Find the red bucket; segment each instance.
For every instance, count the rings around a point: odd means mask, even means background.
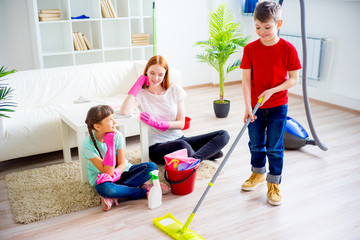
[[[170,183],[172,193],[175,195],[186,195],[190,193],[194,190],[194,188],[196,177],[196,172],[200,165],[201,164],[197,164],[194,168],[186,170],[180,171],[173,169],[169,168],[166,164],[164,167],[165,167],[165,172],[164,176],[166,181]]]
[[[191,118],[189,117],[185,117],[185,122],[184,126],[182,130],[187,130],[190,126]]]

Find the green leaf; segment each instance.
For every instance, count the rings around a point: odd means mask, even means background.
[[[9,71],[5,71],[8,69],[3,66],[0,68],[0,78],[13,73],[17,70],[14,69]]]
[[[238,60],[231,65],[227,67],[225,73],[225,66],[230,56],[239,51],[245,46],[250,38],[250,36],[243,36],[241,33],[240,23],[236,21],[235,17],[230,10],[226,9],[225,4],[220,4],[215,12],[209,14],[209,29],[210,37],[208,40],[195,42],[195,46],[201,47],[204,52],[196,56],[199,61],[207,63],[215,69],[219,74],[220,99],[223,98],[224,81],[228,73],[240,66],[241,59]]]
[[[16,107],[16,105],[15,103],[11,101],[13,89],[12,88],[7,86],[7,84],[0,84],[0,112],[13,112],[16,110],[10,109]],[[16,70],[14,69],[10,71],[6,71],[6,69],[3,65],[0,69],[0,78],[15,72]],[[9,118],[11,117],[5,114],[0,114],[0,117],[4,117]],[[0,79],[1,81],[6,79]]]

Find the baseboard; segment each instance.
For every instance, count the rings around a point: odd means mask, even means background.
[[[338,109],[347,112],[352,113],[358,115],[360,115],[360,111],[359,111],[355,109],[349,108],[342,106],[334,104],[319,100],[311,98],[309,98],[309,102],[311,103],[315,103],[319,104],[336,109]],[[292,93],[288,92],[288,95],[294,97],[303,99],[303,96],[295,93]]]
[[[322,104],[322,105],[337,109],[351,113],[358,115],[360,115],[360,111],[356,109],[350,108],[343,106],[335,104],[320,100],[312,98],[308,98],[311,103],[315,103]],[[204,83],[206,84],[193,85],[184,87],[185,90],[200,88],[205,87],[218,87],[219,85],[220,84],[208,83]],[[225,82],[225,86],[233,85],[242,83],[242,80],[236,80],[238,81]],[[300,98],[303,98],[302,94],[300,94],[288,92],[289,96]]]
[[[219,84],[211,83],[204,83],[206,84],[201,84],[188,86],[182,87],[186,90],[199,88],[206,87],[219,87]],[[241,84],[242,80],[238,80],[236,81],[226,82],[225,81],[224,86],[234,85],[237,84]]]

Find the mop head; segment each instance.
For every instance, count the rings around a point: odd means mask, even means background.
[[[159,218],[155,218],[153,221],[154,225],[173,239],[178,240],[200,240],[200,239],[204,240],[204,238],[194,232],[190,229],[189,228],[183,229],[184,225],[180,222],[174,218],[174,216],[170,213],[169,213],[164,216]]]

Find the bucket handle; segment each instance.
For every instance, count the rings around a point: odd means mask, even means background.
[[[196,169],[194,168],[192,173],[184,179],[179,181],[173,181],[169,179],[168,179],[167,175],[167,171],[164,172],[164,177],[167,182],[171,184],[179,184],[185,181],[191,177],[196,171]]]

